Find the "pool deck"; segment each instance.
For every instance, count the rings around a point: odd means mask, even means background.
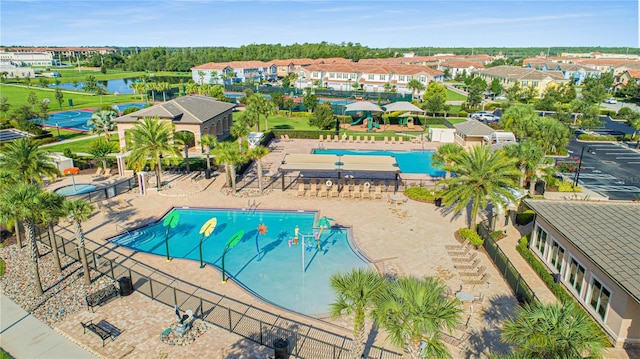
[[[259,209],[313,210],[335,219],[335,223],[351,227],[355,243],[381,272],[394,275],[437,276],[455,293],[462,287],[462,279],[444,245],[458,244],[454,236],[455,230],[466,226],[466,212],[454,217],[446,209],[410,200],[401,206],[390,205],[384,200],[297,197],[295,190],[284,191],[274,190],[260,197],[231,196],[222,191],[224,175],[210,180],[190,181],[189,176],[167,175],[162,179],[172,184],[171,188],[158,194],[143,196],[137,193],[127,193],[117,197],[132,205],[121,210],[106,213],[96,212],[83,226],[89,247],[138,271],[172,282],[175,286],[206,298],[212,291],[279,315],[351,338],[351,321],[347,318],[334,319],[328,318],[313,319],[270,305],[251,295],[231,281],[221,285],[219,271],[210,265],[201,270],[197,261],[175,259],[168,263],[160,256],[132,251],[109,243],[107,239],[122,232],[124,228],[131,229],[156,221],[172,206],[247,208],[249,201],[255,200]],[[97,308],[96,313],[81,311],[56,324],[55,329],[100,356],[109,358],[127,355],[138,358],[155,358],[164,353],[174,356],[195,356],[211,358],[263,358],[274,350],[262,347],[239,336],[214,327],[189,346],[174,347],[163,344],[158,340],[160,333],[176,319],[171,308],[150,300],[138,292]],[[513,313],[518,303],[508,285],[484,253],[478,251],[479,264],[485,267],[491,278],[484,285],[464,285],[464,290],[485,297],[483,305],[465,306],[465,315],[469,317],[467,331],[472,337],[461,347],[448,346],[454,358],[483,357],[491,350],[500,351],[505,348],[500,339],[500,321]],[[271,143],[272,152],[263,159],[265,173],[277,173],[278,166],[287,153],[309,153],[320,145],[318,140],[275,141]],[[126,329],[115,342],[102,346],[100,340],[93,334],[83,335],[79,321],[105,319]],[[357,143],[323,143],[324,148],[392,150],[437,149],[437,143],[413,144],[386,144],[379,141],[375,144]],[[377,330],[369,334],[369,342],[400,352],[385,341],[384,330]],[[58,232],[68,239],[73,235],[73,225],[65,223]],[[76,183],[94,183],[89,175],[85,181],[80,174],[76,179]],[[65,178],[50,186],[58,187],[71,181]],[[514,234],[518,229],[510,227]]]

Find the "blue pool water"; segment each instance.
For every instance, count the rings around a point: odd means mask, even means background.
[[[433,177],[441,177],[445,176],[446,172],[432,166],[432,157],[435,152],[433,151],[362,151],[350,150],[328,149],[315,149],[312,153],[317,154],[355,155],[394,156],[396,159],[399,167],[404,174],[427,174]]]
[[[54,191],[57,193],[66,196],[81,194],[90,192],[94,191],[97,187],[95,185],[87,184],[77,184],[74,186],[75,185],[70,185],[59,188]]]
[[[229,239],[240,230],[246,231],[240,243],[228,252],[225,258],[225,271],[229,277],[257,296],[280,307],[312,316],[326,315],[329,311],[329,306],[334,300],[334,295],[329,285],[329,277],[338,271],[345,272],[353,268],[368,267],[369,263],[355,253],[349,243],[348,231],[343,228],[334,227],[324,230],[321,236],[322,252],[316,249],[313,237],[314,227],[317,223],[317,212],[224,210],[218,209],[172,209],[180,214],[178,225],[169,232],[170,257],[192,259],[193,263],[187,265],[199,266],[199,230],[210,218],[215,217],[218,222],[214,232],[203,241],[203,258],[206,263],[220,269],[222,265],[222,254]],[[165,239],[165,228],[160,221],[110,240],[114,243],[139,251],[166,256]],[[293,238],[296,225],[300,230],[300,234],[308,234],[312,239],[313,246],[310,251],[303,247],[301,236],[298,245],[288,243]],[[258,260],[255,238],[259,224],[267,225],[267,233],[259,236],[259,246],[262,259]],[[207,267],[201,269],[211,274],[210,281],[221,281],[221,272]],[[303,251],[305,272],[301,271]],[[175,262],[167,265],[183,265]]]
[[[93,110],[89,109],[83,109],[81,110],[65,111],[51,114],[44,124],[51,127],[56,127],[81,131],[87,131],[91,130],[91,126],[87,126],[87,122],[92,118]],[[121,113],[126,109],[132,107],[144,108],[147,105],[138,103],[128,104],[115,105],[119,113]]]

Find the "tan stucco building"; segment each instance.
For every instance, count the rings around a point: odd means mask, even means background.
[[[202,153],[202,149],[199,145],[202,135],[208,134],[216,136],[220,141],[228,136],[233,122],[232,114],[235,104],[224,102],[205,96],[185,96],[163,103],[152,106],[130,114],[119,117],[114,120],[117,126],[121,151],[126,148],[126,131],[131,129],[142,119],[146,117],[157,117],[163,120],[171,121],[174,126],[176,132],[183,131],[193,132],[195,139],[195,153]]]
[[[532,200],[526,199],[524,204],[534,210],[536,214],[530,245],[532,251],[565,288],[605,330],[616,347],[640,347],[640,242],[638,238],[640,231],[640,204],[628,202],[597,202]]]

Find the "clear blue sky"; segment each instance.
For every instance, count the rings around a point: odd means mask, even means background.
[[[539,0],[517,1],[508,0],[440,1],[423,0],[405,1],[386,0],[300,1],[222,1],[192,0],[154,1],[122,0],[110,1],[0,0],[0,44],[30,46],[238,46],[255,43],[283,44],[328,42],[333,43],[351,42],[377,48],[432,46],[436,47],[457,46],[461,47],[602,46],[638,47],[638,0]]]

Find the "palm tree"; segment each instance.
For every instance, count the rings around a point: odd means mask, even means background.
[[[190,166],[189,162],[188,151],[190,144],[194,142],[194,134],[188,131],[179,131],[174,133],[174,142],[179,145],[183,146],[184,152],[184,156],[186,165],[186,169],[187,173],[190,173]]]
[[[156,174],[157,188],[161,189],[161,157],[167,158],[171,163],[176,164],[181,156],[180,151],[172,145],[172,137],[173,130],[171,122],[166,121],[162,121],[158,118],[151,118],[145,117],[142,121],[136,124],[130,132],[133,148],[128,158],[130,167],[136,171],[143,171],[149,157],[149,163],[151,170],[155,169]]]
[[[263,190],[262,179],[263,174],[262,165],[261,159],[266,156],[269,152],[268,148],[263,146],[259,145],[250,150],[248,154],[249,158],[253,160],[257,161],[257,171],[259,190],[261,194]]]
[[[186,93],[190,95],[193,94],[198,93],[198,84],[197,84],[191,80],[186,84]]]
[[[433,154],[432,159],[432,166],[450,165],[452,157],[458,156],[465,151],[463,147],[454,143],[447,143],[438,147],[437,151]],[[447,171],[444,178],[450,177],[450,173]]]
[[[446,287],[434,277],[429,277],[422,279],[415,277],[405,277],[391,283],[387,286],[387,290],[383,292],[374,312],[377,324],[388,332],[388,340],[398,348],[404,348],[405,358],[417,359],[428,357],[424,354],[429,353],[431,358],[447,358],[451,357],[440,337],[440,331],[446,328],[450,333],[461,320],[462,316],[462,311],[458,300],[448,300],[445,295]],[[421,341],[426,342],[425,353],[421,351]]]
[[[516,105],[508,108],[503,114],[499,122],[503,124],[505,130],[508,131],[513,132],[518,139],[522,139],[536,132],[538,116],[530,106]]]
[[[514,318],[505,322],[502,337],[503,341],[515,346],[515,353],[527,358],[602,358],[601,351],[605,345],[606,339],[602,332],[585,312],[577,308],[573,302],[562,303],[542,304],[538,303],[528,304],[516,310]]]
[[[457,214],[472,201],[470,228],[475,230],[477,213],[480,208],[486,208],[489,199],[495,205],[505,208],[509,201],[516,202],[511,190],[516,187],[521,173],[516,167],[517,160],[506,156],[504,151],[494,151],[488,146],[481,145],[472,147],[469,152],[464,152],[452,158],[453,165],[446,165],[442,168],[456,175],[455,177],[447,178],[437,182],[447,186],[443,191],[443,202],[449,206],[455,204],[454,214]]]
[[[411,90],[412,94],[412,97],[415,97],[415,93],[418,92],[422,91],[426,88],[425,87],[421,82],[416,79],[411,79],[407,84],[407,88]]]
[[[249,135],[250,131],[249,127],[244,120],[240,119],[240,120],[234,122],[230,129],[230,134],[237,138],[239,150],[241,153],[243,149],[242,143],[243,145],[243,139]]]
[[[90,144],[89,152],[97,161],[101,161],[103,169],[108,169],[107,158],[110,153],[117,152],[116,144],[102,138],[98,138]]]
[[[225,164],[226,180],[226,184],[229,185],[230,184],[232,189],[232,193],[236,193],[236,165],[238,165],[246,162],[247,158],[230,142],[222,142],[213,150],[216,155],[216,161]]]
[[[73,220],[75,224],[75,234],[80,253],[80,259],[83,267],[85,283],[87,285],[91,285],[91,278],[85,250],[85,240],[81,224],[82,222],[87,220],[89,215],[93,212],[94,208],[88,201],[82,199],[78,199],[74,201],[64,201],[64,210]]]
[[[4,168],[14,173],[19,182],[42,183],[42,177],[44,176],[50,179],[60,176],[60,172],[54,164],[53,160],[48,153],[40,148],[38,143],[28,137],[25,137],[15,140],[9,143],[0,150],[0,168]]]
[[[157,89],[157,84],[153,82],[147,82],[149,83],[145,83],[145,91],[148,92],[150,91],[152,95],[152,103],[155,103],[155,92]]]
[[[0,223],[4,224],[8,226],[13,226],[17,242],[18,248],[22,248],[22,239],[20,231],[20,225],[19,221],[12,213],[10,207],[10,211],[0,210]],[[20,183],[20,182],[16,173],[4,167],[0,167],[0,195],[8,189]],[[1,203],[0,204],[0,208],[2,208]]]
[[[207,160],[207,170],[209,174],[211,170],[210,161],[210,156],[211,150],[218,144],[217,139],[214,135],[207,134],[202,136],[201,137],[200,145],[204,147]]]
[[[544,150],[530,139],[525,140],[516,144],[510,145],[504,147],[507,156],[517,159],[518,167],[521,171],[520,183],[520,187],[524,187],[524,183],[527,178],[532,175],[535,175],[535,171],[544,158],[545,154]],[[533,178],[531,178],[531,186],[536,187],[533,182]]]
[[[112,121],[119,115],[113,110],[99,110],[94,112],[90,120],[87,121],[87,126],[92,126],[91,132],[95,134],[103,134],[108,142],[109,141],[110,133],[108,133],[116,128],[116,124]]]
[[[354,337],[351,357],[355,359],[360,358],[365,348],[366,339],[365,326],[365,317],[371,313],[378,298],[383,291],[386,282],[376,271],[360,268],[358,268],[346,273],[337,273],[332,275],[330,279],[330,285],[336,296],[336,301],[330,305],[331,317],[338,318],[344,315],[353,315],[353,335]]]
[[[161,91],[163,96],[163,101],[166,102],[166,91],[170,89],[171,87],[171,85],[167,82],[158,82],[156,85],[156,90]]]
[[[268,131],[268,119],[270,115],[274,115],[278,113],[278,110],[274,103],[270,101],[266,101],[263,106],[260,110],[261,114],[265,116],[265,132]]]
[[[65,197],[54,192],[45,191],[43,194],[41,201],[42,208],[40,221],[47,226],[55,265],[58,272],[62,271],[57,244],[55,236],[54,225],[58,223],[59,219],[65,215],[64,207]]]
[[[26,183],[21,183],[11,187],[0,193],[0,221],[6,224],[10,218],[23,223],[31,249],[30,257],[32,266],[34,284],[38,297],[44,293],[41,281],[38,267],[39,257],[35,235],[35,221],[42,217],[42,205],[41,201],[44,190],[36,184]]]

